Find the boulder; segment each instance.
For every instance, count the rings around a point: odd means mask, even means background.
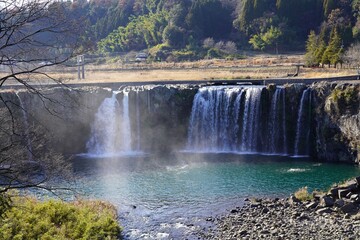
[[[351,203],[346,203],[345,205],[340,208],[340,210],[344,213],[349,213],[347,214],[355,213],[357,210],[357,208],[353,203],[349,202]]]
[[[318,215],[324,214],[328,214],[332,212],[332,209],[328,207],[324,207],[326,208],[321,208],[316,211],[316,214],[320,214]]]
[[[318,203],[316,202],[311,202],[307,204],[306,207],[308,209],[312,209],[317,207],[318,205]]]
[[[355,180],[351,180],[343,184],[342,185],[341,187],[345,189],[349,189],[351,191],[358,189],[358,185],[356,180],[354,179]]]
[[[359,176],[355,178],[356,184],[357,182],[357,186],[359,189],[360,185],[360,176]]]
[[[353,194],[350,196],[350,200],[355,203],[360,203],[360,194]]]
[[[339,188],[335,187],[333,189],[332,187],[329,191],[329,194],[334,198],[338,198],[339,194],[338,196],[338,192]]]
[[[297,198],[295,196],[291,195],[289,198],[288,202],[290,202],[288,203],[292,205],[296,205],[302,202]]]
[[[323,207],[332,207],[334,205],[334,201],[332,197],[327,195],[323,196],[320,200],[320,205]]]
[[[334,206],[340,208],[344,206],[345,205],[345,201],[343,199],[339,199],[335,201]]]
[[[350,191],[350,189],[345,188],[343,189],[338,189],[338,198],[341,199],[346,197],[346,196]]]

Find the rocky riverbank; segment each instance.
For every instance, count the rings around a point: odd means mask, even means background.
[[[294,196],[283,199],[247,199],[245,206],[231,210],[229,214],[215,219],[208,219],[214,222],[215,228],[204,234],[203,239],[360,239],[360,177],[339,186],[334,186],[326,193],[318,193],[313,195],[311,200],[301,201]]]

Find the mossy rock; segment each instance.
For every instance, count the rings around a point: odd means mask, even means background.
[[[353,115],[357,113],[360,102],[359,91],[359,87],[343,85],[340,85],[333,90],[327,100],[326,109],[329,112],[333,112],[337,114],[338,115],[349,114]]]

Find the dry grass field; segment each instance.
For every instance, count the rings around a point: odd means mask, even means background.
[[[78,80],[77,67],[68,67],[64,68],[58,67],[44,69],[49,76],[67,83],[85,83],[108,82],[164,81],[181,80],[218,80],[251,79],[282,78],[293,77],[296,71],[295,65],[303,63],[303,55],[277,56],[258,55],[240,60],[203,60],[194,62],[172,63],[168,63],[164,62],[147,64],[143,63],[132,63],[126,64],[120,63],[116,63],[97,65],[85,65],[85,79]],[[308,68],[300,67],[300,72],[298,76],[293,78],[318,78],[354,75],[358,72],[353,69],[318,68]],[[45,85],[48,81],[46,76],[42,75],[35,77],[31,75],[31,82],[37,81]]]

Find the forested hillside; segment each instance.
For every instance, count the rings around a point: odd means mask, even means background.
[[[307,57],[312,58],[316,55],[321,55],[321,60],[326,48],[336,35],[337,47],[343,49],[360,39],[360,18],[359,14],[360,0],[89,0],[78,0],[73,2],[59,3],[69,12],[69,16],[78,19],[82,19],[84,25],[83,46],[102,53],[148,50],[154,59],[164,60],[170,56],[178,60],[208,57],[218,57],[232,55],[237,50],[252,49],[271,52],[298,50],[304,50],[309,34],[315,40],[316,49],[321,45],[322,49],[314,51]],[[324,57],[325,63],[331,61]]]

